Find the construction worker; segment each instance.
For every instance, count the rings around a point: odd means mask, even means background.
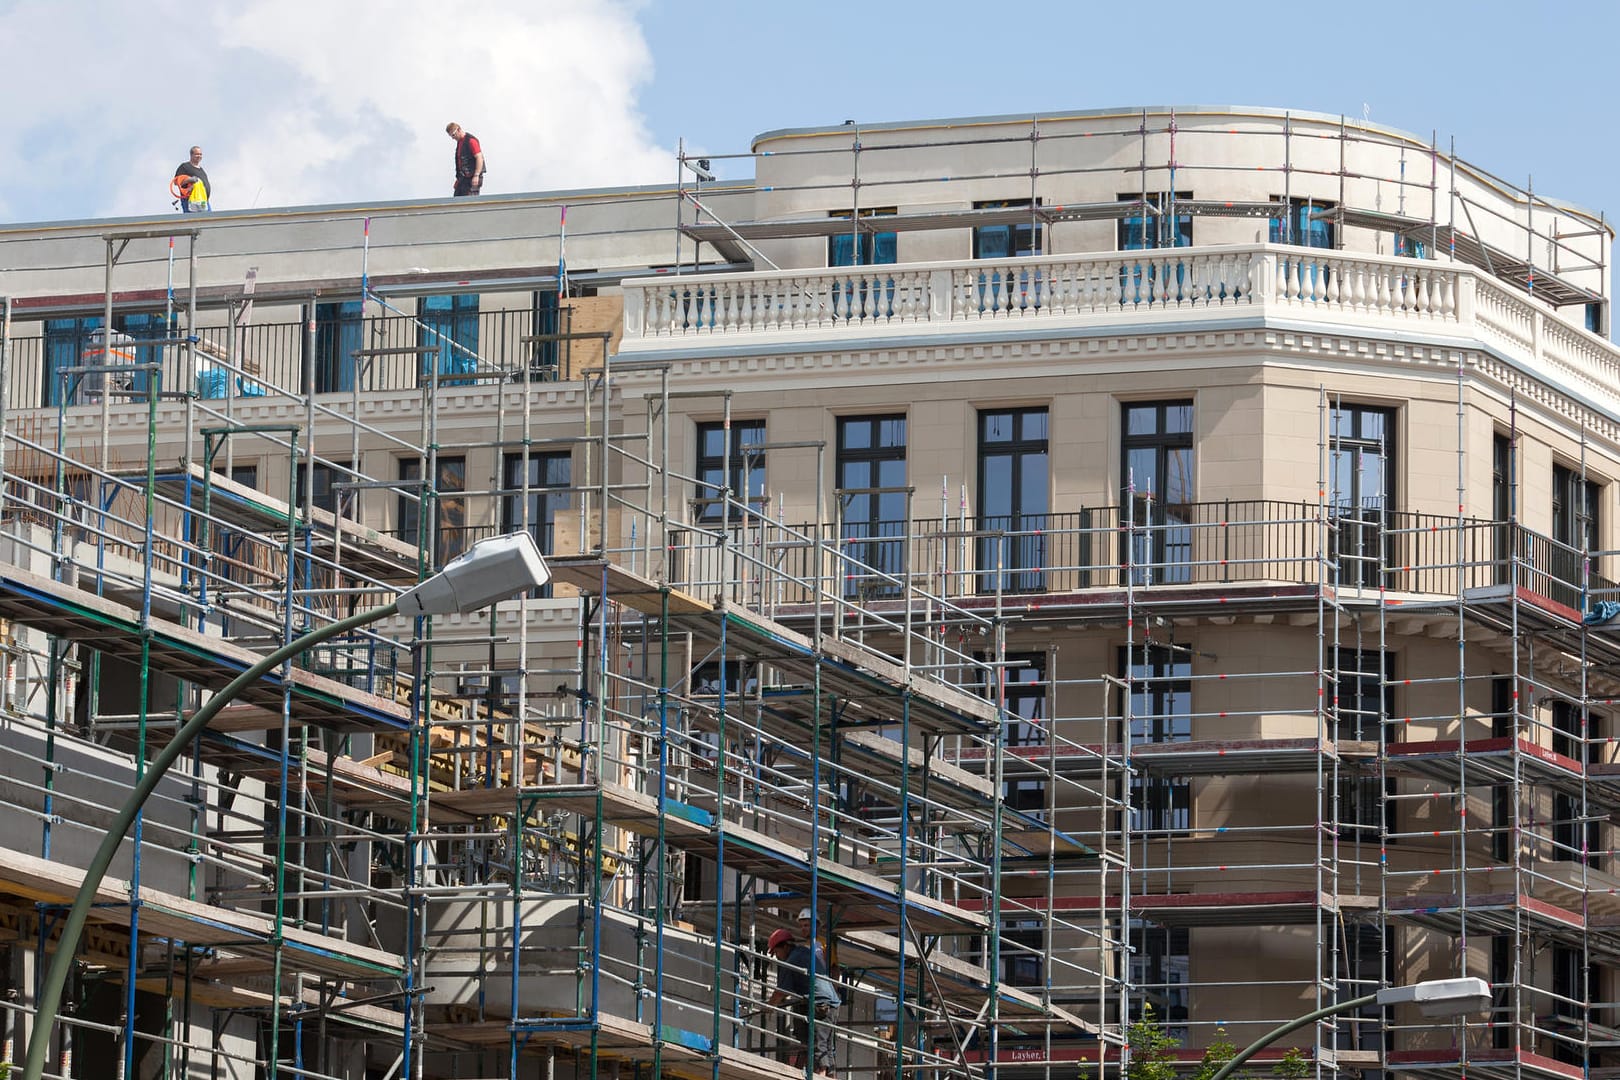
[[[188,160],[177,166],[171,186],[183,213],[208,212],[211,208],[210,204],[212,189],[207,173],[201,168],[202,152],[200,146],[191,146]]]
[[[809,908],[803,908],[797,916],[798,940],[812,947],[818,968],[831,970],[828,964],[826,952],[820,941],[815,940],[813,933],[813,911]]]
[[[778,963],[777,983],[768,1004],[794,1007],[792,1037],[798,1045],[787,1063],[796,1067],[804,1067],[806,1048],[810,1041],[810,1017],[814,1016],[814,1071],[830,1073],[833,1065],[834,1047],[833,1013],[842,1005],[841,997],[823,962],[819,962],[815,952],[809,944],[796,944],[792,931],[782,928],[773,932],[768,941],[767,951]]]
[[[479,140],[470,133],[464,131],[458,123],[452,122],[446,125],[446,132],[456,141],[455,156],[455,180],[453,195],[459,197],[479,194],[485,171],[485,161]]]

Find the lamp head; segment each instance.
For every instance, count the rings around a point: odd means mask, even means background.
[[[1377,1004],[1381,1006],[1410,1003],[1416,1005],[1424,1016],[1435,1018],[1454,1017],[1487,1010],[1491,1004],[1490,985],[1478,978],[1468,977],[1451,979],[1430,980],[1406,986],[1391,987],[1377,992]]]
[[[400,613],[410,616],[476,611],[498,601],[544,584],[550,579],[549,570],[530,533],[522,531],[483,540],[444,567],[439,573],[401,594],[396,601]]]

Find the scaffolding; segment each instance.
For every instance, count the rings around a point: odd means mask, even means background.
[[[1128,474],[1118,501],[1023,521],[990,521],[940,476],[937,515],[912,487],[830,486],[824,442],[737,443],[733,392],[682,388],[670,362],[611,356],[611,334],[532,324],[483,355],[370,290],[364,259],[350,384],[320,394],[313,326],[264,333],[244,318],[254,288],[166,304],[161,334],[101,341],[100,361],[55,366],[56,389],[16,379],[11,302],[1,300],[0,391],[28,393],[0,427],[6,810],[38,824],[38,840],[11,844],[0,879],[10,947],[43,957],[78,881],[74,859],[146,757],[203,698],[270,648],[405,588],[487,530],[535,530],[552,558],[553,589],[448,628],[398,621],[324,646],[226,708],[150,806],[99,902],[58,1039],[58,1073],[114,1044],[125,1072],[257,1069],[313,1076],[543,1076],[570,1062],[579,1074],[782,1078],[804,1075],[765,942],[804,909],[845,1001],[830,1023],[836,1073],[854,1076],[1122,1076],[1148,1005],[1194,1063],[1221,1031],[1242,1041],[1297,1013],[1367,993],[1399,970],[1487,975],[1499,998],[1488,1023],[1438,1024],[1375,1009],[1320,1023],[1303,1041],[1317,1075],[1360,1070],[1566,1077],[1603,1065],[1618,1036],[1598,966],[1620,958],[1620,908],[1595,860],[1616,799],[1613,735],[1594,721],[1620,694],[1620,646],[1599,616],[1618,590],[1584,524],[1572,543],[1520,525],[1516,414],[1457,368],[1457,515],[1401,512],[1348,481],[1384,451],[1383,435],[1345,434],[1342,396],[1319,389],[1316,499],[1173,502]],[[1040,125],[1031,123],[1031,208],[863,218],[858,202],[837,229],[872,230],[1160,219],[1195,214],[1277,217],[1275,206],[1175,202],[1177,151],[1150,167],[1148,140],[1189,136],[1143,123],[1111,134],[1142,143],[1142,197],[1070,208],[1039,206]],[[1466,516],[1468,435],[1480,420],[1505,427],[1503,513]],[[794,520],[750,480],[763,455],[794,455],[816,479],[809,520]],[[719,418],[719,478],[676,465],[674,426],[696,412]],[[1274,962],[1194,972],[1190,937],[1233,952],[1271,935],[1298,945]],[[681,224],[683,235],[712,244],[832,234],[821,224]],[[1413,639],[1454,644],[1461,662],[1394,671],[1385,658]],[[1237,648],[1239,628],[1293,628],[1309,642],[1267,657]],[[1391,232],[1442,239],[1441,186],[1431,174],[1428,220],[1404,215]],[[118,256],[147,233],[109,238],[103,326],[111,331]],[[848,508],[886,494],[905,510],[877,527]],[[589,355],[537,374],[536,347],[555,344]],[[383,498],[416,508],[392,535],[374,526]],[[1230,799],[1230,818],[1213,827],[1191,812],[1201,797]],[[371,394],[411,401],[407,421],[377,421]],[[122,462],[113,448],[120,424],[139,431],[144,454]],[[4,1004],[8,1034],[32,1024],[27,992]],[[1522,276],[1547,296],[1533,225]],[[414,476],[380,476],[363,455],[414,461]],[[488,484],[468,484],[469,454],[493,458]],[[1149,197],[1148,171],[1168,172],[1169,205]],[[1339,202],[1340,226],[1385,228]],[[260,484],[232,472],[247,459],[267,464]],[[1282,792],[1261,814],[1239,801]]]

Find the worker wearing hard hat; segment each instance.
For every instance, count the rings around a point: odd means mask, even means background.
[[[792,931],[783,928],[772,932],[766,949],[778,964],[777,983],[768,1003],[774,1006],[790,1006],[794,1009],[792,1036],[798,1046],[788,1063],[796,1067],[804,1066],[806,1044],[810,1042],[810,1016],[814,1015],[814,1070],[830,1074],[833,1064],[834,1044],[833,1014],[842,1004],[841,996],[824,962],[810,944],[797,944]]]

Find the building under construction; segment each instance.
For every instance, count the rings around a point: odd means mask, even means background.
[[[1120,1078],[1131,1065],[1131,1025],[1155,1025],[1179,1063],[1380,987],[1469,974],[1492,984],[1491,1011],[1459,1020],[1373,1006],[1327,1018],[1283,1041],[1311,1073],[1582,1079],[1620,1066],[1620,898],[1611,815],[1620,811],[1620,504],[1620,351],[1608,342],[1611,230],[1602,217],[1493,175],[1432,137],[1276,109],[1154,108],[776,131],[735,156],[676,157],[677,185],[0,227],[0,822],[0,1029],[9,1062],[36,1031],[39,984],[92,851],[152,756],[210,696],[275,648],[396,596],[489,534],[530,531],[549,559],[551,583],[472,615],[384,619],[324,642],[230,700],[154,791],[97,895],[50,1038],[50,1076],[784,1080],[800,1075],[765,941],[783,927],[821,943],[840,981],[833,1074],[852,1077]]]

